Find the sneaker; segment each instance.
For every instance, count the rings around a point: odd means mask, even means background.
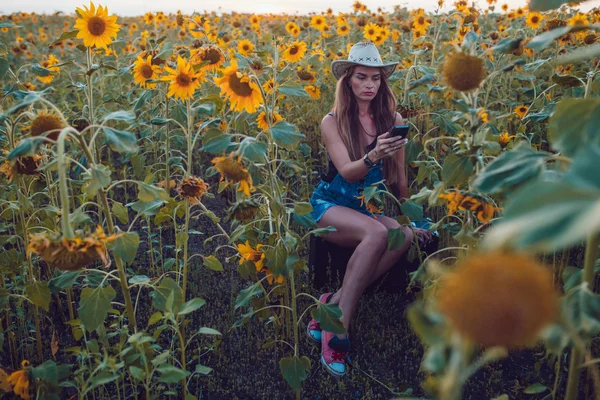
[[[346,372],[347,353],[342,351],[337,351],[330,346],[330,342],[333,338],[337,338],[332,332],[322,331],[322,336],[321,343],[322,347],[321,354],[321,362],[328,372],[335,376],[340,377],[345,376]]]
[[[307,327],[307,335],[312,341],[316,343],[320,343],[322,335],[322,330],[319,322],[312,317]],[[323,303],[327,303],[330,299],[333,294],[331,293],[325,293],[320,296],[319,301]]]

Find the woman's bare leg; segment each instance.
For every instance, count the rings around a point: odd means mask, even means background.
[[[400,225],[395,219],[385,216],[378,216],[377,221],[384,225],[388,229],[394,229],[401,228],[405,235],[405,243],[399,248],[389,252],[386,247],[386,249],[370,279],[369,285],[376,281],[381,276],[391,268],[404,254],[411,246],[414,235],[410,227]]]
[[[323,239],[345,247],[357,246],[348,263],[341,289],[337,292],[334,301],[342,310],[342,321],[345,327],[349,328],[352,315],[358,300],[367,286],[378,265],[387,246],[387,227],[373,218],[346,207],[340,206],[335,206],[326,211],[318,223],[318,227],[332,226],[336,228],[336,232],[330,232]]]

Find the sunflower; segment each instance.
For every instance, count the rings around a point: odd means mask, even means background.
[[[150,80],[157,79],[159,74],[161,70],[160,66],[152,64],[152,55],[148,55],[145,60],[139,54],[136,61],[134,64],[133,71],[134,82],[143,88],[152,89],[156,87],[157,83],[149,83],[146,81]]]
[[[420,15],[416,17],[415,17],[413,21],[413,25],[412,29],[415,31],[419,31],[424,34],[426,33],[428,28],[430,24],[427,19],[424,15]]]
[[[499,144],[504,148],[509,143],[512,138],[517,137],[514,135],[509,135],[509,133],[508,132],[504,132],[499,135],[498,140]]]
[[[336,33],[340,36],[345,36],[349,35],[350,31],[348,25],[344,24],[340,25],[339,25],[336,31]]]
[[[285,27],[286,31],[290,34],[294,34],[292,33],[297,29],[299,29],[298,25],[295,23],[290,21],[290,22],[287,23]]]
[[[192,65],[196,65],[204,62],[208,62],[202,67],[209,71],[214,71],[218,70],[225,61],[226,57],[223,51],[217,46],[213,45],[209,45],[198,49],[192,49],[190,57],[190,61]]]
[[[241,162],[241,155],[236,160],[233,152],[227,157],[215,157],[211,162],[220,174],[220,179],[219,183],[225,181],[227,185],[233,183],[240,183],[238,191],[243,191],[245,195],[249,197],[253,189],[251,176],[248,171]]]
[[[586,25],[589,23],[586,15],[578,12],[577,14],[572,17],[568,20],[568,25],[572,26],[581,25]]]
[[[283,57],[282,55],[283,60],[289,63],[293,62],[297,62],[303,58],[305,54],[307,49],[307,45],[304,41],[300,41],[296,40],[296,41],[288,46],[283,52]]]
[[[248,40],[247,39],[243,39],[238,42],[238,50],[240,54],[247,57],[249,54],[254,48],[254,44]]]
[[[106,248],[106,244],[117,239],[120,235],[106,235],[103,230],[99,225],[96,231],[88,234],[81,231],[76,231],[74,238],[67,238],[63,237],[59,234],[49,234],[43,233],[31,236],[27,254],[36,253],[47,263],[54,268],[61,270],[78,270],[98,260],[102,260],[106,266],[109,262],[108,254]]]
[[[521,118],[522,119],[524,118],[527,113],[529,109],[528,107],[524,105],[520,105],[514,109],[515,114]]]
[[[55,141],[57,140],[60,132],[65,126],[61,118],[54,113],[46,110],[41,110],[36,113],[29,126],[30,136],[35,137],[43,135],[49,139]]]
[[[442,73],[445,83],[454,89],[460,91],[469,91],[478,88],[485,77],[485,71],[482,59],[463,52],[456,52],[447,56],[443,66]]]
[[[168,92],[168,96],[178,98],[182,100],[187,100],[192,98],[195,91],[200,85],[204,77],[204,71],[200,70],[195,72],[189,62],[188,62],[180,56],[178,56],[177,63],[177,69],[175,70],[169,67],[165,66],[165,70],[170,74],[159,79],[170,82]]]
[[[322,32],[326,24],[324,16],[316,15],[312,16],[310,24],[312,27]]]
[[[23,400],[27,400],[31,399],[30,390],[30,362],[24,359],[21,363],[22,369],[13,372],[5,379],[12,387],[12,391]]]
[[[257,271],[261,271],[263,268],[263,263],[265,258],[265,254],[260,251],[262,244],[258,244],[254,250],[247,239],[245,244],[238,244],[237,247],[241,257],[240,256],[239,264],[241,264],[245,261],[250,261],[254,263]]]
[[[298,78],[303,81],[312,82],[313,82],[317,79],[316,78],[310,71],[306,70],[299,69],[296,73],[297,73]]]
[[[230,108],[235,111],[240,111],[244,110],[248,113],[252,113],[257,110],[261,103],[262,97],[258,85],[245,73],[239,72],[237,61],[233,60],[227,68],[223,72],[222,78],[215,77],[214,81],[220,88],[223,95],[230,100]]]
[[[80,8],[76,8],[78,14],[80,18],[77,19],[74,27],[78,32],[76,37],[84,40],[84,45],[88,47],[97,47],[106,48],[117,37],[117,33],[120,29],[120,25],[116,24],[117,16],[108,16],[108,11],[106,7],[100,6],[96,9],[94,4],[90,1],[90,8],[83,6],[84,9]]]
[[[8,179],[9,182],[11,182],[15,176],[24,175],[32,176],[40,174],[37,170],[41,165],[41,161],[43,157],[39,155],[35,155],[31,156],[24,156],[16,157],[13,161],[5,160],[0,168],[0,172],[4,174]]]
[[[304,89],[310,96],[313,100],[316,100],[320,98],[321,94],[320,89],[317,87],[313,85],[306,85]]]
[[[452,327],[464,337],[475,343],[486,347],[501,346],[511,348],[532,345],[542,328],[551,323],[558,316],[559,304],[558,296],[554,288],[552,275],[547,268],[528,255],[499,252],[492,252],[485,254],[474,254],[463,260],[454,270],[443,277],[436,295],[439,309],[448,319]]]
[[[447,201],[448,215],[452,215],[458,211],[469,211],[473,213],[482,224],[487,224],[492,218],[495,212],[500,209],[496,207],[480,196],[466,192],[462,192],[457,190],[453,190],[446,193],[439,194],[439,198]]]
[[[201,197],[206,193],[208,189],[208,185],[200,178],[193,176],[184,179],[177,189],[178,194],[182,197],[189,199],[191,204],[199,204]]]
[[[363,32],[363,36],[366,40],[370,41],[374,41],[376,38],[380,30],[380,28],[377,24],[371,23],[369,23],[364,27]]]
[[[528,25],[531,29],[536,30],[541,26],[541,22],[544,18],[543,15],[537,12],[529,12],[527,16],[526,21],[527,27]]]
[[[269,129],[269,123],[266,116],[267,115],[264,111],[260,113],[256,119],[257,124],[260,129],[265,131]],[[271,114],[271,125],[274,125],[279,122],[283,120],[283,118],[280,114],[275,111],[274,110]]]
[[[60,71],[60,67],[53,67],[60,62],[54,55],[50,54],[48,57],[48,59],[42,62],[41,66],[52,72],[46,76],[37,76],[38,80],[44,83],[51,83],[54,78]]]
[[[260,206],[255,200],[251,198],[237,203],[231,208],[230,217],[232,217],[236,220],[242,222],[253,220],[256,216],[259,210]]]
[[[262,87],[266,94],[270,94],[275,86],[273,78],[271,78],[265,82],[262,86]]]

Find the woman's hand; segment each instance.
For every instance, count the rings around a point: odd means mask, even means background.
[[[379,160],[391,157],[398,151],[405,146],[409,139],[404,138],[404,139],[399,136],[395,137],[390,137],[390,131],[389,131],[377,137],[377,142],[376,146],[373,151],[376,159]]]
[[[427,230],[425,229],[418,228],[414,228],[414,233],[417,238],[418,238],[419,242],[420,245],[424,244],[432,240],[433,234]]]

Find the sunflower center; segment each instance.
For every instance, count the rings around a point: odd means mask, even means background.
[[[146,64],[145,64],[141,67],[140,71],[141,75],[146,79],[150,79],[152,77],[153,73],[153,71],[150,65]]]
[[[184,73],[179,73],[176,78],[176,82],[181,86],[186,87],[190,85],[192,81],[190,76]]]
[[[248,51],[250,50],[249,45],[245,44],[243,45],[243,49],[244,51]]]
[[[229,76],[229,85],[231,89],[237,96],[246,97],[250,97],[252,94],[252,89],[248,82],[242,82],[240,78],[234,73]]]
[[[88,29],[91,34],[95,36],[101,36],[106,30],[106,24],[105,22],[102,18],[95,16],[88,20]]]
[[[219,62],[221,58],[220,55],[219,51],[213,48],[212,48],[205,52],[203,59],[210,62],[210,64],[215,64]]]
[[[531,22],[535,24],[539,22],[539,18],[537,16],[533,16],[531,20]]]
[[[417,21],[418,21],[418,24],[423,25],[424,25],[425,21],[424,17],[420,16],[422,17],[419,17]]]
[[[290,54],[293,55],[297,54],[299,50],[298,46],[295,45],[290,48]]]

